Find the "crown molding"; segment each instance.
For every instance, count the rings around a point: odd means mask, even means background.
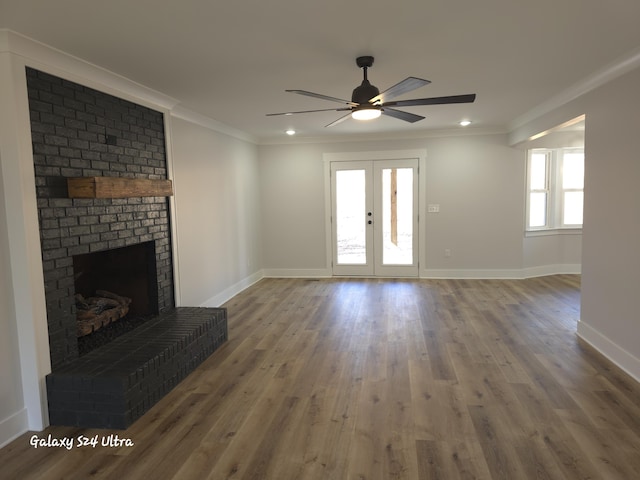
[[[208,117],[200,114],[180,105],[176,105],[171,109],[170,113],[173,117],[181,119],[215,131],[250,143],[257,144],[259,143],[257,138],[245,132]]]
[[[603,85],[639,67],[640,67],[640,46],[630,52],[626,55],[619,58],[601,69],[586,77],[560,93],[554,96],[510,122],[508,130],[513,131],[542,116]]]
[[[169,110],[179,103],[176,99],[140,84],[104,68],[72,55],[11,30],[5,29],[0,29],[0,53],[9,53],[20,57],[25,65],[36,69],[97,90],[120,97],[151,108],[163,110]]]
[[[303,137],[305,136],[298,136],[283,138],[277,137],[259,138],[258,145],[276,145],[309,144],[344,143],[396,140],[405,140],[431,138],[454,137],[496,135],[503,135],[508,133],[508,129],[501,127],[479,127],[475,128],[463,127],[447,129],[422,130],[407,132],[390,132],[347,135],[315,136]]]

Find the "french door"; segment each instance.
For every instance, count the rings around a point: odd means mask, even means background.
[[[332,227],[333,274],[349,276],[418,276],[418,159],[331,162]]]

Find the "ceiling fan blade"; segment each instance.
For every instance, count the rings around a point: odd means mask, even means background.
[[[356,103],[350,101],[337,98],[303,90],[284,90],[287,92],[295,93],[316,98],[332,101],[352,106],[357,106]]]
[[[315,110],[297,111],[287,112],[275,113],[271,113],[265,115],[267,116],[271,116],[290,115],[306,113],[322,112],[333,111],[346,111],[351,109],[349,108],[333,108],[331,109],[321,109]]]
[[[340,123],[346,120],[351,117],[351,113],[349,113],[328,124],[324,127],[331,127]]]
[[[384,107],[388,106],[397,107],[417,106],[426,105],[455,104],[458,103],[473,103],[476,97],[476,94],[467,94],[465,95],[461,95],[415,99],[386,102],[381,105]]]
[[[431,83],[429,80],[427,80],[415,77],[409,77],[390,87],[378,95],[370,99],[368,103],[377,103],[379,104],[406,93]]]
[[[382,114],[412,123],[419,121],[426,117],[402,111],[386,107],[382,109]]]

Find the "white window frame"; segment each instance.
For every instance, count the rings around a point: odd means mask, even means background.
[[[537,148],[528,150],[527,157],[526,198],[525,233],[531,237],[537,234],[564,233],[581,233],[583,224],[563,224],[564,198],[564,193],[574,191],[584,191],[584,189],[564,189],[562,179],[564,153],[584,153],[584,147],[567,147],[565,148]],[[530,195],[536,192],[546,192],[546,224],[542,226],[530,227]],[[542,153],[546,155],[546,184],[544,189],[531,189],[531,155]]]

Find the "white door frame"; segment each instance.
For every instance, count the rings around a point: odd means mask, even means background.
[[[332,211],[331,194],[331,178],[330,174],[332,162],[345,162],[375,160],[393,160],[413,158],[418,160],[419,171],[418,176],[418,238],[419,242],[418,249],[418,276],[424,267],[426,254],[425,242],[426,234],[425,222],[426,216],[426,194],[425,190],[426,182],[425,171],[427,153],[426,149],[413,149],[409,150],[402,150],[359,152],[323,153],[325,184],[325,250],[327,270],[332,271],[333,248],[331,218]]]

